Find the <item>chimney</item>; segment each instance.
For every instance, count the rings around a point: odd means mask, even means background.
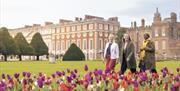
[[[144,27],[145,27],[145,20],[143,18],[141,21],[141,26]]]
[[[79,18],[80,21],[82,21],[82,18]]]
[[[77,17],[75,17],[75,21],[79,21],[79,18]]]
[[[34,27],[42,26],[40,24],[33,24],[33,28]]]
[[[61,19],[59,19],[59,23],[61,24],[65,23],[72,22],[71,20]]]
[[[116,21],[117,22],[118,21],[118,17],[111,17],[107,20],[112,21]]]
[[[133,28],[133,22],[131,22],[131,28]]]
[[[137,27],[136,22],[135,20],[134,22],[134,28],[136,28]]]
[[[23,26],[26,28],[32,27],[33,26],[27,25]]]
[[[45,26],[50,25],[54,24],[51,22],[45,22]]]
[[[178,22],[177,21],[177,17],[176,13],[172,12],[171,13],[171,21],[174,23]]]

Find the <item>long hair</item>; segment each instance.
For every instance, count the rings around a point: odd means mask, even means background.
[[[130,43],[132,39],[131,38],[129,34],[127,33],[126,33],[123,35],[122,42],[125,43],[124,35],[127,34],[128,34],[129,38],[129,41]]]

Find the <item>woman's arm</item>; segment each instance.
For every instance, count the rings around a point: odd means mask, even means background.
[[[132,42],[130,45],[130,53],[127,58],[126,60],[129,61],[132,56],[134,52],[134,44]]]
[[[155,52],[155,47],[154,42],[152,42],[150,41],[144,49],[145,51],[154,52]]]

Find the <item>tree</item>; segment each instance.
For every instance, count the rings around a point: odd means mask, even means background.
[[[64,58],[61,60],[65,61],[76,61],[85,60],[85,55],[84,54],[79,47],[76,46],[76,44],[72,43],[70,47],[68,49],[63,57]]]
[[[4,60],[7,61],[7,56],[9,55],[13,55],[19,53],[19,49],[14,41],[15,40],[11,37],[13,36],[10,36],[10,35],[7,28],[3,27],[0,29],[0,53],[4,56]]]
[[[48,55],[48,48],[44,41],[43,40],[41,35],[39,35],[41,34],[37,32],[33,37],[30,44],[33,48],[34,49],[34,53],[36,56],[37,57],[36,60],[39,60],[39,56],[46,55]]]
[[[121,49],[122,39],[125,32],[126,34],[127,30],[126,28],[120,28],[117,33],[116,36],[117,34],[116,41],[118,43],[119,47],[120,51]]]
[[[32,55],[34,50],[33,49],[31,45],[29,44],[28,43],[22,33],[17,33],[17,34],[14,39],[16,43],[19,48],[19,52],[20,51],[17,55],[19,56],[19,61],[23,60],[22,59],[22,55]]]

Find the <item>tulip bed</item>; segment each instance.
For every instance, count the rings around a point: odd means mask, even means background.
[[[0,91],[179,91],[180,89],[180,69],[178,65],[175,66],[177,66],[175,70],[177,72],[172,72],[171,70],[166,67],[162,67],[158,73],[143,72],[139,72],[132,74],[131,72],[127,71],[124,75],[120,75],[117,69],[116,71],[104,70],[100,69],[97,65],[93,70],[89,68],[93,65],[87,65],[82,62],[81,66],[81,70],[79,69],[69,69],[67,66],[67,69],[59,71],[55,71],[51,74],[45,74],[44,72],[40,72],[36,74],[32,72],[25,71],[20,73],[16,72],[15,73],[10,75],[5,73],[1,73],[0,82]]]

